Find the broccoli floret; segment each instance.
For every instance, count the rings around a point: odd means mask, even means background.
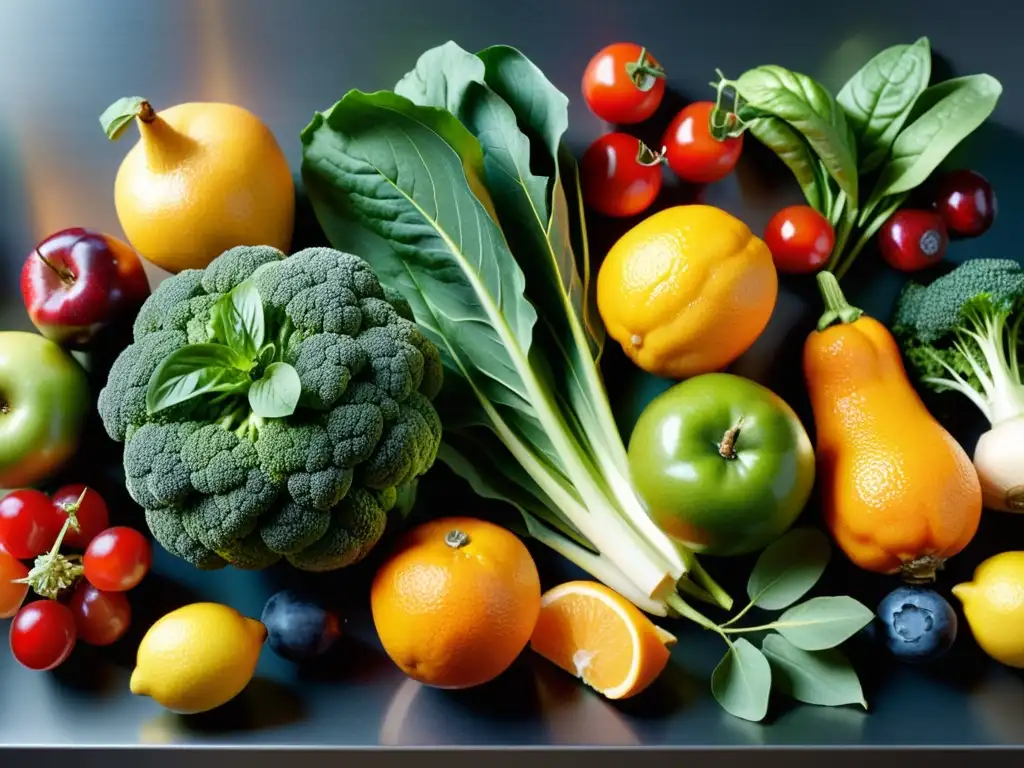
[[[992,425],[1024,414],[1024,389],[1019,362],[1024,338],[1020,332],[1024,316],[1024,269],[1014,261],[1006,259],[974,259],[965,262],[950,272],[927,285],[911,282],[906,285],[897,302],[892,327],[909,367],[924,384],[935,391],[956,391],[971,399]]]
[[[362,489],[353,489],[340,504],[333,509],[327,531],[316,541],[298,552],[286,555],[287,560],[300,569],[317,572],[333,570],[355,564],[364,558],[382,537],[387,521],[387,513],[372,494]]]
[[[124,465],[127,489],[135,502],[147,509],[157,509],[182,503],[193,490],[189,471],[182,459],[181,452],[186,439],[203,425],[197,422],[184,422],[168,424],[146,423],[138,429],[127,443],[124,452]]]
[[[318,247],[287,256],[269,247],[237,247],[223,253],[204,270],[186,270],[163,281],[140,311],[133,340],[112,367],[98,406],[109,436],[125,443],[124,464],[128,492],[143,509],[152,534],[168,552],[201,568],[262,569],[285,557],[294,567],[318,571],[343,567],[362,559],[380,539],[391,508],[409,504],[409,489],[433,464],[440,444],[440,422],[432,404],[442,382],[440,353],[414,322],[411,306],[393,291],[385,291],[366,262],[353,255]],[[173,352],[193,344],[227,345],[250,328],[260,328],[260,344],[237,343],[228,354],[209,347],[192,350],[210,372],[199,379],[210,387],[150,415],[145,405],[154,370]],[[249,399],[250,387],[273,362],[291,366],[299,377],[298,401],[292,413],[277,418],[253,411]],[[246,279],[256,288],[257,304],[247,295],[221,338],[214,333],[210,309]],[[281,394],[271,389],[264,403]]]
[[[167,508],[163,509],[145,509],[147,525],[156,540],[167,552],[192,564],[200,570],[218,570],[228,565],[227,561],[204,546],[186,532],[180,512],[176,509]]]
[[[283,555],[293,554],[299,552],[323,537],[331,523],[331,512],[301,505],[293,502],[287,502],[279,507],[265,519],[260,528],[262,539],[270,550]]]

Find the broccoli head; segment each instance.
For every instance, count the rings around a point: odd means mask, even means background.
[[[898,298],[891,326],[909,368],[923,384],[936,391],[956,391],[969,398],[984,414],[992,424],[1024,414],[1024,392],[1019,361],[1024,340],[1020,330],[1024,319],[1024,268],[1013,260],[980,258],[967,261],[926,285],[912,281],[905,286]]]
[[[415,499],[416,481],[433,466],[440,445],[441,423],[432,403],[443,381],[439,351],[414,322],[410,305],[394,292],[384,290],[367,263],[355,256],[326,248],[305,249],[287,257],[272,247],[230,248],[203,270],[186,270],[161,282],[138,313],[132,342],[118,357],[99,396],[99,410],[108,435],[125,444],[123,459],[127,490],[142,508],[152,536],[171,554],[205,570],[221,568],[261,569],[283,560],[302,570],[323,571],[344,567],[362,559],[380,539],[396,504],[404,516]],[[252,410],[251,387],[274,363],[294,370],[298,393],[289,414],[270,416]],[[199,373],[178,379],[168,390],[196,389],[154,408],[160,383],[194,356]],[[240,286],[255,288],[260,306],[223,318]],[[259,350],[245,350],[229,335],[241,328],[259,328]],[[163,365],[173,354],[178,363]]]

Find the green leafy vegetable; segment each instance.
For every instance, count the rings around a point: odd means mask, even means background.
[[[220,344],[205,343],[191,345],[174,350],[153,373],[147,394],[146,403],[147,410],[150,415],[199,396],[217,392],[244,392],[250,381],[249,372],[252,362],[231,348]]]
[[[836,706],[859,704],[866,709],[867,705],[860,682],[847,657],[839,649],[831,648],[815,651],[806,651],[794,645],[782,635],[771,633],[764,638],[761,649],[771,666],[773,683],[783,693],[801,702],[817,705]]]
[[[213,333],[213,339],[229,347],[247,360],[256,360],[264,341],[265,328],[262,303],[259,295],[252,282],[247,280],[236,287],[226,294],[216,303],[211,311],[211,329]]]
[[[766,716],[769,703],[772,683],[772,670],[764,654],[748,641],[741,638],[730,644],[726,654],[713,672],[711,682],[713,694],[724,709],[734,716],[751,721],[760,721]]]
[[[817,597],[788,609],[770,626],[798,648],[807,651],[815,651],[836,647],[847,640],[873,620],[874,616],[872,611],[854,599],[846,596]]]
[[[788,607],[806,594],[817,582],[826,568],[831,552],[827,537],[820,531],[814,528],[796,528],[788,532],[762,551],[749,577],[747,591],[752,603],[765,610],[778,610]]]
[[[823,184],[819,169],[819,160],[804,137],[781,118],[768,116],[750,121],[748,130],[762,143],[775,152],[793,174],[800,186],[809,205],[818,210],[831,210],[831,204],[823,195],[829,189]]]
[[[255,415],[262,418],[280,418],[294,414],[301,394],[301,384],[299,376],[294,367],[286,363],[276,362],[269,365],[261,378],[252,383],[248,392],[248,400],[250,407]]]
[[[857,141],[860,174],[864,175],[877,169],[884,161],[894,140],[901,129],[917,99],[927,86],[931,75],[931,54],[929,40],[923,37],[911,45],[896,45],[883,50],[863,66],[841,89],[836,98],[844,110]]]

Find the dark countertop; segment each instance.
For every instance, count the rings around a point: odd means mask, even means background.
[[[1024,194],[1015,176],[1024,154],[1024,96],[1021,91],[1018,32],[1024,13],[999,0],[950,1],[866,0],[850,4],[739,0],[723,5],[637,0],[524,0],[514,3],[390,0],[363,3],[320,0],[188,0],[150,4],[127,0],[36,0],[0,4],[0,267],[3,271],[2,328],[31,330],[16,284],[22,261],[36,240],[59,228],[80,225],[120,234],[111,196],[116,169],[134,137],[113,145],[104,138],[96,118],[116,97],[143,94],[159,108],[188,100],[228,100],[253,110],[272,128],[297,171],[300,131],[315,110],[326,108],[348,90],[390,88],[424,50],[451,38],[470,51],[502,42],[521,48],[570,98],[572,148],[580,150],[603,129],[579,98],[579,75],[590,55],[608,42],[628,38],[647,45],[665,65],[678,98],[708,98],[716,66],[732,76],[751,66],[777,62],[837,87],[867,58],[888,45],[930,36],[939,75],[990,72],[1005,88],[995,116],[950,159],[985,173],[998,191],[1002,217],[983,239],[951,245],[954,261],[981,254],[1021,257],[1013,216]],[[264,650],[256,679],[236,701],[208,715],[180,719],[127,692],[135,645],[147,625],[169,609],[199,599],[220,601],[258,618],[267,596],[297,576],[289,571],[199,573],[157,549],[153,574],[132,594],[136,625],[126,640],[102,652],[82,647],[54,674],[31,673],[0,652],[0,744],[153,744],[174,743],[346,745],[675,745],[1024,744],[1024,675],[991,662],[976,649],[965,623],[952,656],[930,671],[901,668],[867,650],[852,648],[871,710],[775,704],[764,724],[741,722],[722,711],[710,696],[708,676],[724,650],[717,638],[680,621],[667,625],[680,636],[671,666],[651,690],[629,703],[608,703],[537,657],[525,654],[507,674],[490,685],[459,694],[427,689],[407,680],[378,649],[367,614],[365,586],[374,562],[312,582],[345,606],[349,641],[332,670],[300,671]],[[775,388],[809,421],[799,368],[799,346],[817,310],[808,309],[809,286],[788,281],[768,331],[732,370]],[[775,209],[799,198],[790,178],[752,142],[736,174],[706,190],[702,200],[734,212],[758,232]],[[979,537],[942,573],[940,590],[967,579],[979,560],[1024,541],[1024,519],[987,512]],[[116,448],[99,437],[69,473],[109,493],[122,520],[139,514],[118,486]],[[637,375],[612,353],[608,365],[609,385],[625,429],[664,383]],[[843,283],[853,301],[885,320],[901,281],[865,263]],[[421,509],[484,515],[486,510],[440,467],[426,484]],[[848,568],[837,555],[819,590],[853,595],[871,606],[892,585]],[[969,450],[981,424],[965,402],[931,403]],[[750,561],[705,561],[734,594],[741,596]],[[531,541],[546,587],[574,574]],[[626,224],[610,227],[592,217],[596,255]],[[659,204],[693,200],[691,191],[669,186]],[[298,246],[317,239],[307,212],[295,239]]]

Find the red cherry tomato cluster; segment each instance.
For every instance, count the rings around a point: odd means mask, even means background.
[[[109,513],[105,501],[96,491],[80,484],[62,487],[51,497],[37,490],[25,489],[11,492],[0,500],[0,618],[13,618],[10,630],[10,648],[17,661],[31,670],[52,670],[68,658],[78,640],[94,646],[111,645],[123,636],[131,623],[131,608],[125,593],[140,583],[150,569],[153,551],[147,538],[133,528],[109,525]],[[25,602],[31,587],[41,599]],[[65,555],[61,549],[84,550],[82,554]],[[32,567],[22,561],[35,559]]]
[[[688,104],[675,116],[664,133],[660,152],[651,151],[641,140],[625,132],[617,131],[603,135],[588,147],[580,161],[580,177],[584,203],[605,216],[624,217],[639,215],[654,202],[662,188],[662,164],[666,164],[682,180],[696,184],[708,184],[722,179],[734,169],[742,150],[743,136],[717,139],[712,133],[711,121],[714,104],[708,100]],[[665,71],[647,48],[631,43],[615,43],[604,48],[593,57],[584,71],[581,91],[591,112],[606,122],[618,125],[634,125],[650,119],[661,104],[665,90]]]

